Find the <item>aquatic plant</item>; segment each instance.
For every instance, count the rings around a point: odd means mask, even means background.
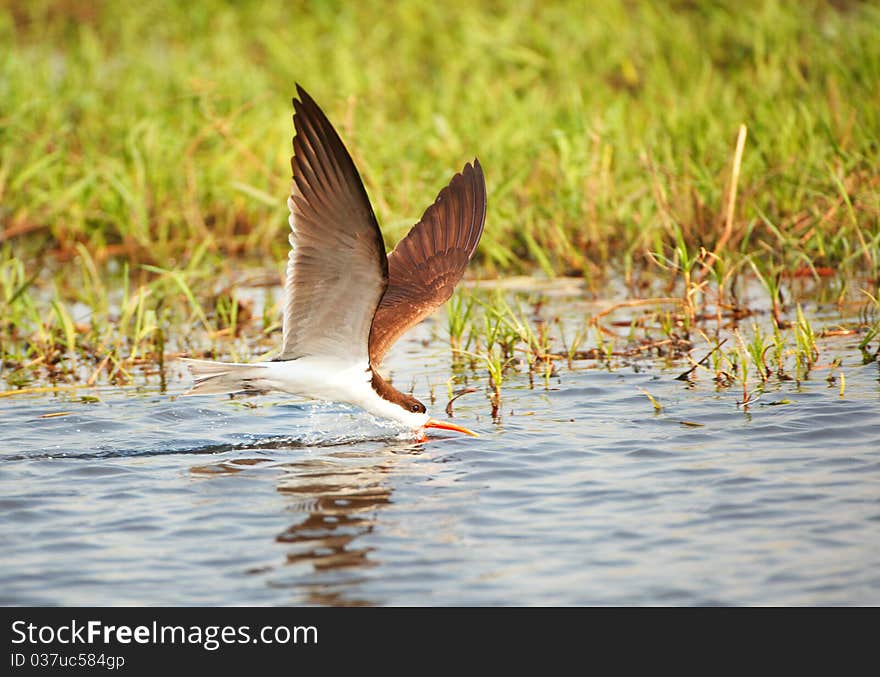
[[[468,325],[468,320],[470,319],[474,303],[474,298],[470,295],[460,290],[456,290],[450,300],[446,305],[447,326],[449,337],[449,341],[453,352],[467,348],[467,344],[463,343],[464,332]]]
[[[797,310],[796,321],[794,325],[794,333],[796,344],[796,355],[798,367],[799,380],[806,378],[810,370],[817,360],[819,356],[819,351],[816,342],[816,335],[811,324],[804,315],[801,305],[797,304]]]

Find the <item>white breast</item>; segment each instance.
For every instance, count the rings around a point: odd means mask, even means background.
[[[413,429],[422,427],[428,418],[427,414],[419,414],[407,411],[398,405],[380,397],[371,386],[371,373],[367,364],[322,357],[303,357],[295,360],[263,363],[267,368],[265,374],[261,379],[269,388],[304,397],[351,404],[379,417],[391,419]]]

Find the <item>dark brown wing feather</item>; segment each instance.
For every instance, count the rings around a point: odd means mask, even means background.
[[[288,259],[283,327],[282,361],[307,355],[320,355],[349,358],[366,364],[368,357],[368,341],[373,316],[387,285],[388,269],[382,236],[359,174],[348,152],[326,116],[306,92],[297,85],[299,100],[293,99],[295,135],[293,142],[294,154],[291,160],[293,183],[289,200],[291,233],[289,237],[292,248]]]
[[[389,282],[372,322],[369,347],[371,364],[377,367],[388,350],[400,336],[450,298],[478,244],[484,224],[486,209],[486,192],[484,176],[479,162],[475,160],[473,165],[467,164],[441,192],[419,221],[388,257]]]

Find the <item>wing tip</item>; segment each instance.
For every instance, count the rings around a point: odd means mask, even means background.
[[[326,115],[317,103],[299,83],[295,83],[296,93],[291,99],[294,112],[293,119],[295,127],[299,132],[298,124],[301,120],[312,126],[323,127],[330,127],[332,130],[332,125]]]
[[[462,169],[453,177],[453,181],[459,176],[467,177],[471,176],[475,176],[484,182],[484,174],[481,163],[477,157],[476,157],[471,161],[466,162]]]
[[[460,176],[470,181],[474,196],[480,200],[483,204],[483,209],[485,209],[486,193],[485,176],[479,159],[475,157],[472,162],[467,162],[461,172],[453,178],[453,182]]]
[[[294,105],[298,102],[304,103],[308,101],[315,102],[312,98],[301,85],[299,82],[295,82],[295,87],[296,93],[292,100]]]
[[[463,177],[468,180],[470,184],[469,188],[473,198],[473,210],[471,225],[466,237],[465,248],[468,253],[468,262],[474,256],[484,228],[487,208],[487,192],[483,170],[479,160],[476,156],[472,163],[467,163],[462,173]]]

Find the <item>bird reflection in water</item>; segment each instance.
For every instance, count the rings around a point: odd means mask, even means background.
[[[317,577],[311,576],[305,581],[298,577],[289,583],[277,581],[272,584],[281,587],[297,586],[307,590],[307,603],[337,605],[366,605],[372,602],[351,597],[345,593],[363,580],[356,572],[380,563],[370,555],[375,548],[357,543],[360,537],[373,531],[382,509],[392,501],[392,481],[398,455],[419,453],[421,445],[402,443],[381,450],[332,452],[320,458],[306,458],[279,466],[285,472],[278,482],[278,491],[291,499],[290,511],[307,513],[305,519],[296,522],[276,537],[277,542],[287,546],[286,565],[308,565]]]
[[[275,541],[286,548],[282,569],[270,566],[251,569],[249,573],[270,575],[269,586],[281,589],[296,589],[304,594],[304,603],[323,605],[371,605],[372,601],[355,597],[351,594],[364,579],[358,572],[380,563],[371,555],[375,548],[357,543],[360,537],[373,531],[382,508],[392,502],[392,474],[400,470],[400,456],[419,454],[424,447],[417,442],[394,442],[354,450],[350,447],[277,464],[268,458],[242,458],[192,467],[191,472],[198,475],[227,475],[240,473],[250,467],[271,465],[272,469],[281,473],[276,486],[278,492],[289,499],[288,511],[304,516],[275,537]]]

